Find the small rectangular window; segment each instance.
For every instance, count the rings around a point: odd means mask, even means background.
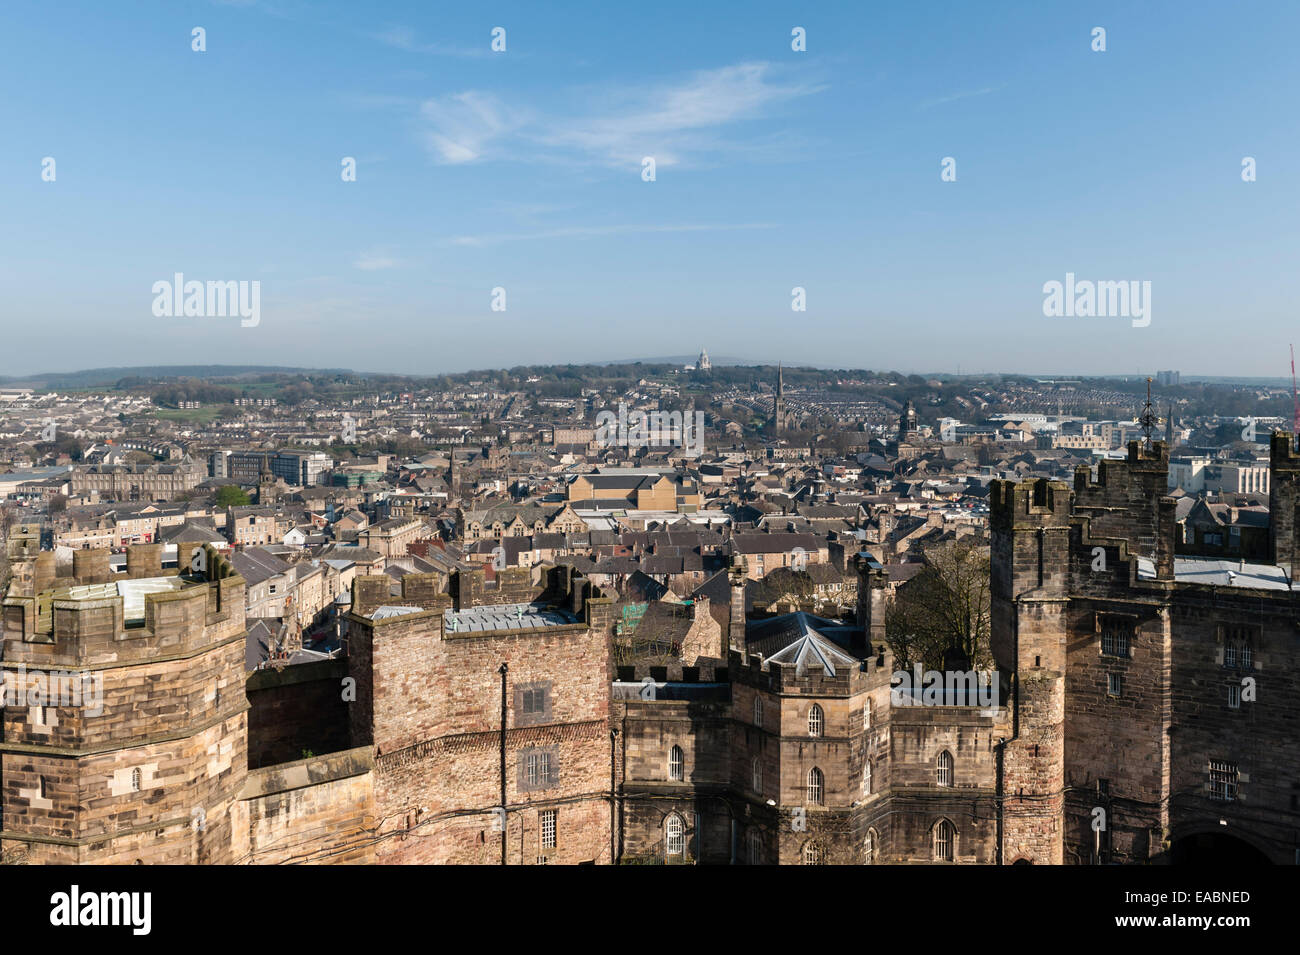
[[[516,725],[530,725],[552,721],[551,700],[551,684],[548,680],[516,686],[515,702]]]
[[[1228,687],[1228,707],[1234,709],[1239,709],[1241,704],[1242,694],[1242,687],[1238,684],[1230,684]]]
[[[554,745],[542,748],[531,748],[519,752],[518,771],[518,787],[521,792],[526,792],[550,788],[558,784],[558,751]]]
[[[540,817],[541,847],[545,849],[554,849],[557,844],[557,810],[546,810],[541,812]]]
[[[1108,695],[1112,697],[1121,697],[1123,694],[1123,678],[1120,674],[1108,674]]]
[[[1219,801],[1234,801],[1237,795],[1238,781],[1239,776],[1236,764],[1218,761],[1210,761],[1209,776],[1210,798]]]
[[[1133,623],[1113,618],[1102,618],[1101,651],[1102,655],[1126,659],[1130,657],[1131,649],[1131,637],[1133,629]]]
[[[1223,664],[1226,668],[1251,670],[1253,663],[1253,651],[1257,638],[1257,628],[1250,626],[1231,625],[1222,627],[1223,653]]]

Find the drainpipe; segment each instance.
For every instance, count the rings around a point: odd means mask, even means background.
[[[610,836],[611,864],[617,864],[616,835],[616,742],[619,731],[613,727],[610,732]]]
[[[507,663],[502,663],[498,671],[501,677],[501,720],[500,743],[500,794],[502,835],[501,840],[501,866],[507,865],[507,849],[508,827],[506,820],[507,790],[506,775],[507,701],[507,679],[508,667]]]

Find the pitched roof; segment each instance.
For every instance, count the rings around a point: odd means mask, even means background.
[[[801,618],[802,634],[784,648],[768,658],[769,662],[795,664],[797,676],[802,676],[810,666],[820,667],[827,676],[836,676],[836,666],[847,668],[857,664],[855,658],[846,653],[833,644],[808,623],[807,615],[797,614]]]

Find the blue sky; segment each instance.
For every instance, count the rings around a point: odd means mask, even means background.
[[[0,374],[137,364],[259,363],[425,373],[537,363],[619,360],[699,352],[754,361],[925,371],[1134,373],[1169,367],[1200,374],[1283,375],[1293,338],[1300,157],[1296,113],[1300,5],[1257,3],[805,3],[500,4],[235,2],[7,3],[0,12],[0,290],[3,294]],[[188,279],[261,281],[261,323],[250,329],[229,318],[155,318],[151,285],[179,271]],[[1070,272],[1082,279],[1151,281],[1151,325],[1137,329],[1125,318],[1045,318],[1042,285]],[[807,289],[807,312],[790,310],[792,287]],[[341,181],[342,157],[357,159],[357,182]],[[807,52],[791,51],[792,27],[806,29]],[[643,182],[641,157],[656,156],[656,181]],[[956,182],[940,181],[942,158],[956,159]],[[492,288],[506,288],[506,312],[491,311]],[[506,52],[489,49],[495,26],[506,28]],[[1106,52],[1091,50],[1093,27],[1106,28]],[[1257,182],[1240,178],[1245,156],[1256,158]],[[192,28],[205,28],[206,52],[191,50]],[[41,181],[43,158],[56,159],[56,181]]]

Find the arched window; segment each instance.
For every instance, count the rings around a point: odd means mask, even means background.
[[[680,857],[684,855],[685,841],[685,832],[684,823],[681,817],[675,813],[668,816],[665,822],[665,850],[668,857]]]
[[[869,828],[866,837],[865,843],[864,860],[865,864],[875,864],[878,856],[878,834],[874,828]]]
[[[824,805],[824,776],[820,768],[814,767],[807,774],[807,802],[814,805]]]
[[[808,728],[810,737],[820,737],[823,735],[824,723],[824,714],[822,709],[818,704],[814,704],[809,711],[808,720]]]
[[[864,763],[863,778],[863,795],[868,796],[872,794],[873,774],[873,765],[871,760],[867,759]]]
[[[762,839],[761,835],[757,829],[751,828],[748,834],[748,864],[753,865],[758,865],[762,864]]]
[[[138,768],[133,768],[131,774],[131,785],[132,791],[139,792],[142,786],[142,771]]]
[[[760,795],[763,791],[763,770],[761,758],[756,756],[751,759],[751,776],[752,790]]]
[[[946,750],[940,753],[937,759],[936,768],[937,784],[942,787],[950,787],[953,785],[954,773],[954,761],[952,755]]]
[[[955,857],[956,835],[956,828],[949,820],[941,819],[934,829],[934,857],[936,861],[945,862],[953,862]]]
[[[803,847],[803,864],[808,865],[820,865],[824,864],[824,853],[820,844],[814,841],[811,841]]]
[[[669,760],[669,779],[679,781],[684,780],[684,757],[682,749],[675,745],[671,748]]]
[[[763,707],[762,698],[756,694],[753,704],[753,721],[755,725],[761,727],[763,724]]]

